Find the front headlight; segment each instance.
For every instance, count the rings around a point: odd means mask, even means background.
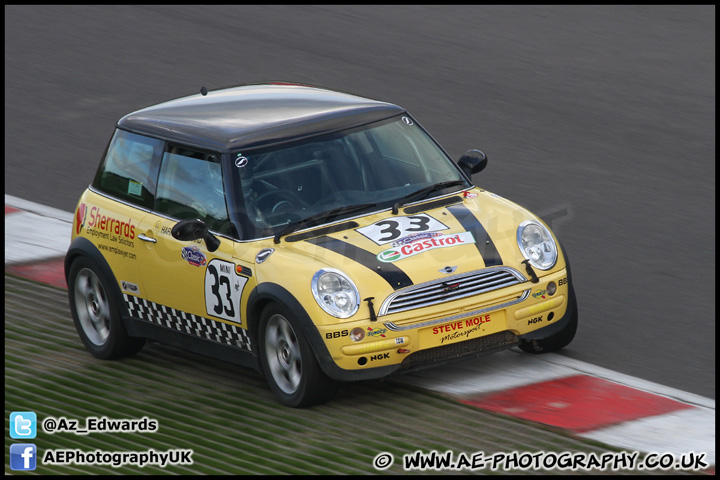
[[[547,270],[551,268],[555,265],[557,258],[557,247],[553,238],[548,229],[536,221],[528,220],[520,224],[517,231],[517,240],[518,246],[521,252],[531,265],[541,270]]]
[[[334,269],[326,268],[318,271],[312,278],[311,286],[314,298],[322,309],[332,316],[339,318],[348,318],[356,313],[359,307],[359,294],[355,285],[346,275],[339,271]]]

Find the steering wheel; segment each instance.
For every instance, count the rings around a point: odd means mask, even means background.
[[[263,205],[264,201],[269,198],[274,197],[272,207],[269,211],[269,215],[273,215],[292,211],[298,207],[307,208],[309,205],[301,199],[290,190],[270,190],[259,195],[254,201],[257,206],[262,210],[266,210]]]

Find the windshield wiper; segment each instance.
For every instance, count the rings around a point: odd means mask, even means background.
[[[367,204],[351,205],[338,207],[330,210],[314,214],[308,217],[290,222],[280,231],[274,236],[274,243],[279,244],[281,237],[299,229],[302,226],[315,226],[332,217],[337,216],[342,214],[346,214],[372,207],[376,205],[375,203],[365,203]]]
[[[435,191],[454,186],[465,185],[465,180],[456,180],[454,181],[447,181],[428,186],[410,194],[402,198],[395,203],[392,208],[392,214],[397,215],[400,207],[408,202],[427,195]]]

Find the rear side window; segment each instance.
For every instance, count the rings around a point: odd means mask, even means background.
[[[145,208],[151,209],[153,205],[159,166],[164,146],[163,141],[124,131],[118,129],[111,140],[105,157],[96,175],[92,186],[99,190]]]

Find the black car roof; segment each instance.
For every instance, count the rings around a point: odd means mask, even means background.
[[[348,128],[387,118],[405,112],[402,108],[392,104],[316,87],[284,83],[269,83],[246,85],[213,91],[209,91],[206,95],[198,94],[165,102],[130,113],[118,121],[117,126],[124,129],[194,146],[223,151],[253,148]]]

